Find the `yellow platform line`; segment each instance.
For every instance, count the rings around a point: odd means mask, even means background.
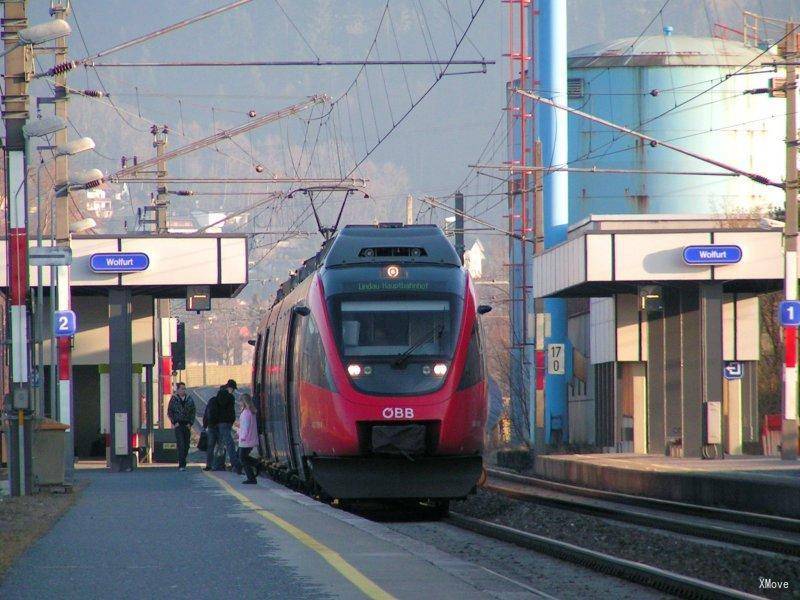
[[[203,472],[209,477],[219,483],[223,489],[237,499],[246,507],[283,530],[319,555],[336,570],[369,598],[376,600],[395,600],[394,596],[384,590],[354,567],[339,554],[304,531],[273,513],[259,506],[219,477]]]

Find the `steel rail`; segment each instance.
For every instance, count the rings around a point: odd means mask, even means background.
[[[708,506],[603,490],[553,481],[541,478],[521,475],[498,469],[490,469],[486,470],[489,476],[517,483],[544,488],[565,493],[655,509],[670,511],[682,514],[708,518],[780,530],[800,533],[800,520],[787,517]]]
[[[673,515],[660,515],[632,508],[611,506],[605,501],[601,501],[571,497],[560,492],[550,492],[543,490],[537,490],[526,484],[499,484],[490,477],[483,485],[484,489],[527,502],[535,503],[645,527],[706,539],[793,556],[800,556],[800,541],[766,534],[766,533],[736,529],[715,524],[676,519]]]
[[[446,521],[460,528],[469,530],[484,536],[510,543],[616,577],[683,597],[706,599],[754,599],[762,597],[645,564],[616,557],[558,540],[526,532],[509,527],[451,512]]]

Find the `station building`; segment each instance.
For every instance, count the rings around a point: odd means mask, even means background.
[[[674,379],[694,369],[689,350],[681,354],[673,336],[694,336],[692,325],[672,328],[689,317],[676,307],[706,302],[702,281],[722,289],[718,327],[724,336],[722,360],[744,364],[744,373],[735,385],[720,377],[714,392],[720,401],[732,385],[743,391],[741,423],[725,434],[725,452],[742,452],[757,435],[758,292],[781,288],[776,282],[782,278],[781,232],[759,230],[758,221],[735,216],[763,214],[784,203],[782,191],[722,171],[657,144],[649,144],[572,114],[568,118],[568,167],[581,170],[568,172],[569,242],[536,260],[526,278],[519,270],[525,243],[510,241],[511,338],[519,346],[510,353],[516,378],[525,363],[546,369],[542,357],[524,356],[524,347],[533,347],[540,330],[524,320],[532,315],[531,297],[566,297],[567,313],[564,374],[567,386],[566,398],[540,398],[531,374],[525,398],[512,398],[512,403],[532,405],[531,432],[551,445],[563,442],[610,452],[682,453],[696,429],[704,427],[703,406],[694,407],[694,418],[685,413],[681,391],[694,385]],[[766,65],[776,59],[750,40],[684,36],[666,26],[661,34],[615,39],[569,52],[567,99],[569,106],[693,151],[781,182],[784,176],[785,99],[745,92],[770,87],[770,79],[782,75]],[[757,258],[758,246],[744,248],[740,264],[702,269],[683,264],[679,249],[700,237],[710,244],[710,234],[729,243],[740,234],[746,240],[763,238],[772,255],[769,263]],[[571,270],[595,264],[593,250],[585,260],[572,254],[585,242],[598,243],[612,238],[613,259],[607,256],[603,282],[563,285],[551,282],[539,270],[546,267],[555,278],[568,278]],[[662,285],[664,314],[655,320],[637,308],[639,290],[646,285]],[[653,366],[659,335],[666,335],[670,346],[664,373],[657,376]],[[517,183],[512,179],[509,213],[522,214]],[[517,136],[509,149],[509,161],[519,162],[521,150]],[[720,283],[725,273],[737,273],[732,282]],[[512,229],[523,235],[521,220],[515,219]],[[552,272],[556,254],[559,261],[561,272]],[[598,174],[592,168],[620,171]],[[512,396],[525,392],[512,386]],[[679,291],[693,285],[692,293]],[[649,405],[636,404],[649,397]],[[509,82],[509,94],[517,84]]]
[[[247,283],[247,240],[245,236],[228,234],[200,235],[74,235],[71,240],[72,260],[70,267],[71,307],[77,318],[77,331],[71,339],[71,419],[64,418],[64,408],[51,401],[51,328],[48,324],[43,342],[45,372],[36,378],[35,394],[47,414],[64,422],[70,420],[75,456],[82,458],[115,453],[114,445],[126,441],[128,457],[134,447],[152,447],[152,431],[167,426],[166,405],[171,389],[171,344],[175,341],[176,319],[169,316],[168,299],[184,299],[193,294],[210,300],[235,297]],[[97,268],[97,257],[132,257],[139,261],[130,272],[112,267]],[[6,241],[0,240],[0,287],[7,288]],[[45,314],[49,315],[49,266],[42,271],[45,294]],[[37,267],[31,267],[29,280],[33,290],[37,284]],[[123,436],[118,431],[121,419],[126,421]]]

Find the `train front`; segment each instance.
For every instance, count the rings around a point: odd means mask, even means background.
[[[301,436],[313,479],[331,496],[341,498],[371,498],[448,499],[466,497],[481,476],[484,433],[487,414],[487,388],[478,311],[473,286],[454,249],[437,226],[348,226],[340,233],[329,252],[309,298],[312,310],[326,324],[320,327],[333,391],[324,401],[303,402],[305,415],[301,413]]]

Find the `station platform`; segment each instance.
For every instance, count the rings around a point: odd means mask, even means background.
[[[519,598],[519,589],[481,567],[448,554],[378,523],[318,502],[264,478],[255,486],[241,485],[241,476],[225,472],[204,473],[199,464],[179,473],[174,466],[144,467],[129,473],[111,473],[100,463],[78,469],[77,478],[88,483],[76,505],[13,565],[0,585],[0,599],[9,600],[48,598],[170,598],[416,598],[423,597],[467,599],[493,597]]]
[[[617,454],[582,454],[537,456],[533,468],[536,475],[550,480],[593,488],[682,502],[721,507],[744,511],[800,518],[800,462],[783,462],[778,457],[748,456],[727,457],[719,460],[709,460],[621,453]]]

